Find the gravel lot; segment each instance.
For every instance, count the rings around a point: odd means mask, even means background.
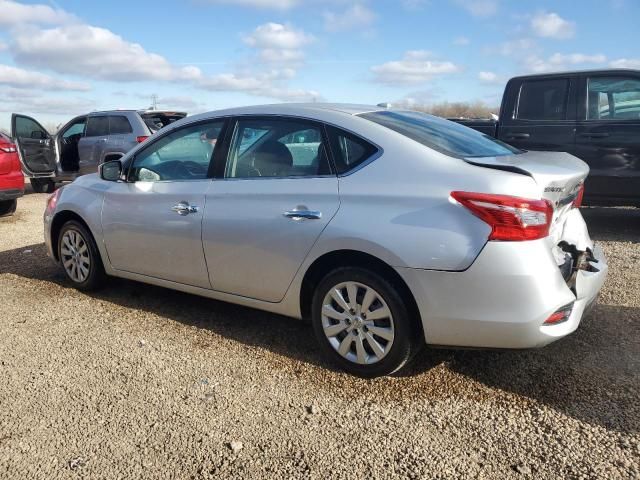
[[[521,352],[425,350],[411,369],[393,378],[365,381],[329,369],[322,360],[308,324],[265,313],[132,282],[115,280],[103,291],[86,296],[68,287],[60,270],[46,258],[42,237],[43,194],[29,194],[20,200],[16,216],[0,221],[0,477],[6,478],[466,478],[640,478],[640,209],[591,209],[584,211],[593,236],[603,245],[610,263],[610,275],[598,303],[575,334],[542,350]]]

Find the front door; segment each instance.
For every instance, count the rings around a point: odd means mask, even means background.
[[[222,127],[222,122],[216,121],[182,127],[153,141],[133,158],[127,172],[128,181],[115,184],[105,194],[102,218],[103,234],[110,263],[116,269],[203,288],[211,288],[202,245],[202,222],[205,209],[206,193],[211,183],[209,176],[210,163],[215,146],[215,137]]]
[[[599,200],[610,201],[619,200],[624,203],[630,199],[640,202],[640,75],[631,73],[611,75],[595,75],[583,79],[587,100],[586,109],[581,116],[582,120],[578,123],[576,141],[576,155],[590,165],[590,174],[585,185],[585,202],[598,204]]]
[[[203,228],[203,244],[211,282],[214,290],[276,303],[282,299],[300,266],[325,227],[337,211],[339,204],[337,177],[331,171],[325,148],[326,143],[322,126],[305,120],[263,118],[239,119],[235,125],[224,172],[213,181],[206,197],[206,207]]]
[[[41,124],[31,117],[19,114],[12,114],[12,135],[19,150],[20,156],[26,171],[33,174],[48,174],[56,171],[57,163],[57,158],[54,139]]]

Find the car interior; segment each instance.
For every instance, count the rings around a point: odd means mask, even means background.
[[[80,117],[59,134],[60,158],[60,164],[63,171],[68,172],[79,171],[79,160],[78,143],[83,135],[86,122],[86,117]]]

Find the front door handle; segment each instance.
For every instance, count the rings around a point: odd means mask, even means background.
[[[595,138],[605,138],[610,136],[610,134],[605,132],[586,132],[585,133],[581,133],[578,135],[582,137]]]
[[[196,213],[199,211],[199,207],[195,206],[196,205],[191,205],[187,202],[182,201],[175,205],[171,209],[172,211],[177,213],[182,216],[184,216],[192,213]]]
[[[530,134],[528,133],[515,133],[506,136],[506,139],[511,140],[527,139],[530,138]]]
[[[319,211],[305,210],[300,210],[294,209],[296,210],[287,211],[283,213],[283,216],[294,220],[311,219],[321,219],[323,214]]]

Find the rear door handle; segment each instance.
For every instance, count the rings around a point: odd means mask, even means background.
[[[605,138],[610,136],[610,134],[605,132],[586,132],[585,133],[581,133],[578,135],[582,137],[595,138]]]
[[[530,138],[530,134],[528,133],[516,133],[506,136],[506,139],[511,140],[526,139]]]
[[[287,211],[283,213],[284,217],[296,220],[307,219],[321,219],[323,214],[319,211],[305,210],[290,210],[292,211]]]
[[[192,213],[196,213],[199,211],[199,207],[195,206],[196,205],[191,205],[187,202],[180,202],[174,206],[170,209],[174,212],[182,216],[185,216]]]

